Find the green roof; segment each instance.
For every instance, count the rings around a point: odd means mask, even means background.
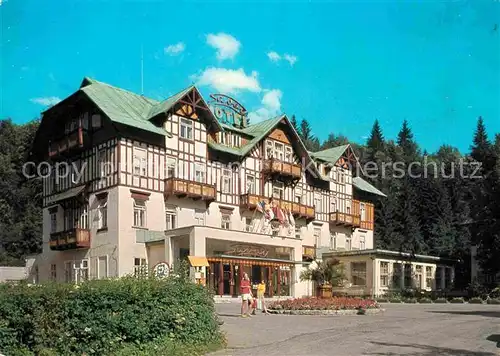
[[[313,158],[334,164],[336,163],[349,146],[348,144],[346,145],[339,146],[324,150],[310,153]]]
[[[362,178],[360,177],[353,177],[352,182],[353,186],[358,189],[366,192],[384,197],[386,197],[386,195],[369,183]]]
[[[177,93],[163,101],[155,105],[150,109],[148,117],[152,118],[159,114],[168,110],[180,99],[190,91],[190,90],[194,88],[193,84],[192,86],[189,87]]]
[[[148,120],[150,111],[158,102],[140,95],[100,82],[85,77],[80,90],[88,96],[111,121],[138,128],[147,131],[163,135],[170,135],[167,131],[162,128],[156,126]]]

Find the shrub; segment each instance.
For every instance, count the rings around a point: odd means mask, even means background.
[[[383,298],[384,297],[380,298],[376,298],[376,301],[379,303],[386,303],[390,300],[387,298]]]
[[[417,301],[421,304],[428,304],[432,303],[432,300],[430,298],[424,297],[425,298],[421,298]]]
[[[476,298],[471,298],[469,301],[470,304],[483,304],[483,300],[481,298],[475,297]]]
[[[444,304],[448,303],[447,299],[445,298],[438,298],[433,302],[436,303],[440,304]]]
[[[500,299],[488,299],[487,302],[487,304],[496,305],[500,304]]]
[[[171,277],[165,280],[125,278],[114,280],[93,280],[77,286],[66,284],[46,284],[31,286],[24,284],[0,287],[0,351],[9,355],[60,355],[111,354],[129,344],[141,345],[167,338],[180,344],[197,342],[209,344],[221,340],[212,296],[207,290],[184,279]]]
[[[452,298],[450,301],[450,303],[458,304],[466,302],[464,300],[464,298],[460,297],[455,297],[457,298]]]
[[[400,298],[396,297],[392,298],[390,298],[389,301],[391,303],[400,303],[403,301]]]
[[[405,302],[403,303],[413,304],[417,303],[417,302],[416,298],[407,298],[403,300]]]

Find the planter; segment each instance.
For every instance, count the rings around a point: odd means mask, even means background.
[[[320,285],[322,286],[318,286],[318,297],[321,298],[331,298],[332,296],[332,287],[329,285]]]

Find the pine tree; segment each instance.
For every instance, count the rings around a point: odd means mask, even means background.
[[[384,149],[385,143],[383,134],[378,120],[375,120],[369,137],[367,141],[367,147],[373,157],[378,151],[383,151]]]
[[[312,134],[312,130],[309,123],[306,119],[302,119],[301,123],[300,124],[300,134],[303,141],[305,142],[313,138]]]
[[[339,146],[348,144],[349,143],[348,138],[342,135],[335,135],[334,133],[330,133],[327,139],[325,140],[321,146],[321,150],[323,150]]]
[[[414,140],[413,134],[406,119],[403,122],[401,130],[398,134],[397,141],[398,146],[402,149],[402,153],[404,161],[408,164],[413,161],[414,161],[418,158],[419,154],[418,146]]]
[[[290,122],[292,126],[297,132],[298,134],[300,131],[297,120],[296,121],[296,116],[294,115],[292,115]]]

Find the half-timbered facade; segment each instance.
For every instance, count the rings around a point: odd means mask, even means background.
[[[353,176],[353,169],[359,163],[349,145],[312,153],[307,150],[285,115],[247,126],[244,108],[233,99],[219,95],[206,102],[194,85],[163,101],[155,101],[86,77],[76,92],[44,113],[35,141],[33,154],[43,180],[43,251],[37,262],[40,279],[77,282],[83,279],[115,277],[146,271],[161,261],[171,265],[188,256],[206,258],[198,276],[219,295],[237,295],[241,273],[247,272],[254,282],[266,280],[269,295],[303,295],[312,293],[311,286],[299,280],[300,270],[310,261],[332,251],[370,250],[374,248],[374,198],[383,194],[361,178]]]

